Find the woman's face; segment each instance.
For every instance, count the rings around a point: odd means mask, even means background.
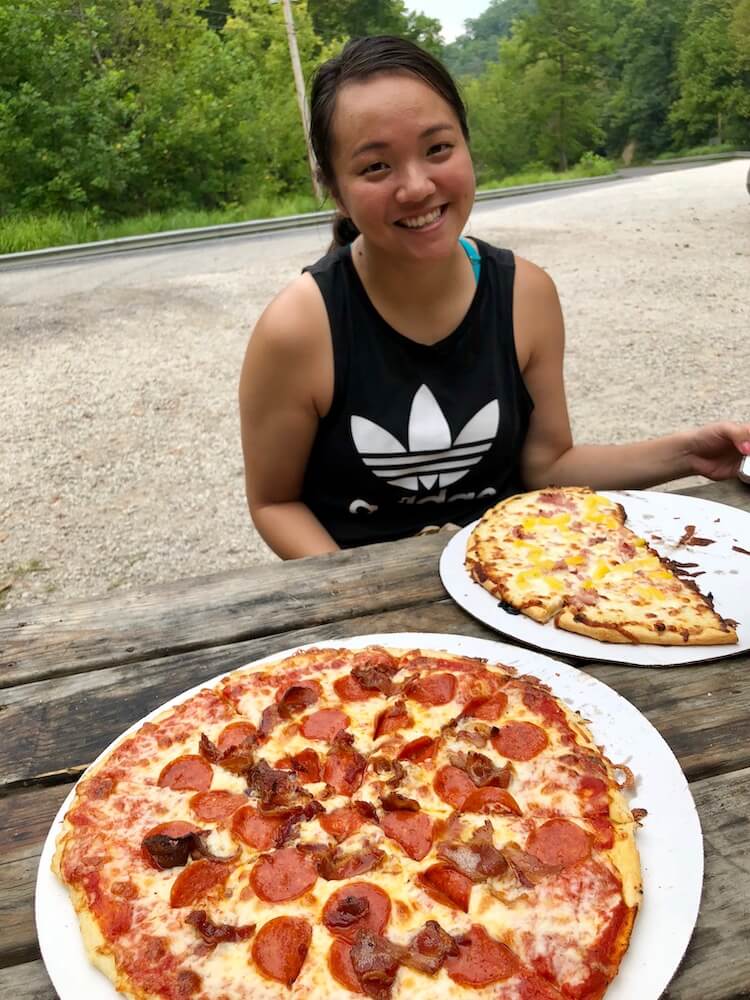
[[[473,204],[475,185],[472,161],[456,115],[450,105],[428,85],[410,73],[378,75],[366,81],[346,84],[337,96],[332,122],[332,160],[336,185],[334,195],[339,209],[353,220],[369,246],[397,256],[424,259],[442,258],[453,252]]]

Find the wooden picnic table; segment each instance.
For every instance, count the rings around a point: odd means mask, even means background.
[[[438,558],[446,536],[434,535],[298,561],[250,568],[89,601],[41,606],[0,614],[0,997],[14,1000],[50,1000],[56,996],[40,958],[33,916],[34,885],[41,848],[52,820],[74,782],[96,755],[130,724],[175,695],[222,672],[298,644],[374,633],[413,631],[448,633],[506,640],[472,618],[447,597],[438,575]],[[698,807],[705,841],[705,883],[698,924],[684,960],[665,996],[673,1000],[737,1000],[750,994],[750,655],[741,654],[702,664],[658,669],[576,661],[576,666],[595,675],[631,701],[660,730],[681,763]],[[683,491],[750,511],[750,488],[730,480]],[[737,584],[750,590],[750,557],[747,576]]]

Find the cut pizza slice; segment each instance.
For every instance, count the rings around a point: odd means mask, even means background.
[[[509,497],[487,512],[470,535],[465,563],[474,580],[500,599],[506,609],[520,612],[543,624],[553,620],[557,627],[608,642],[671,645],[736,643],[738,639],[734,622],[723,618],[714,610],[711,597],[702,595],[693,580],[680,578],[672,565],[625,525],[626,515],[621,505],[584,487],[559,487]]]
[[[633,839],[623,829],[608,846],[601,843],[595,827],[583,820],[497,817],[490,822],[464,817],[436,847],[440,863],[430,867],[423,877],[423,885],[436,904],[435,919],[450,926],[450,910],[467,912],[470,919],[480,918],[491,937],[504,941],[523,964],[568,997],[599,998],[616,973],[628,941],[642,896],[640,867]],[[467,891],[465,907],[459,890],[464,881]]]
[[[712,597],[701,594],[693,580],[680,578],[653,549],[644,546],[636,557],[622,562],[616,562],[600,557],[582,586],[555,618],[555,623],[559,628],[605,641],[619,643],[644,643],[666,645],[707,645],[737,643],[738,638],[734,622],[721,617],[714,609]]]

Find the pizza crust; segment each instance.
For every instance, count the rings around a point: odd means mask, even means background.
[[[701,626],[699,631],[692,631],[687,639],[673,630],[666,629],[662,632],[635,622],[626,622],[621,626],[617,626],[590,622],[584,613],[577,613],[567,607],[555,618],[555,625],[561,629],[606,642],[618,643],[670,645],[704,645],[733,644],[738,641],[736,634],[733,630],[725,630],[708,626]]]

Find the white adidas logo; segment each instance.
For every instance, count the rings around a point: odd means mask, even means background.
[[[397,438],[371,420],[356,415],[351,417],[351,430],[355,445],[366,466],[378,477],[386,480],[389,484],[417,492],[421,484],[426,489],[451,485],[464,477],[492,446],[499,426],[499,405],[496,399],[485,405],[471,418],[453,442],[448,423],[433,394],[426,385],[422,385],[413,398],[408,424],[408,448],[403,446]]]

